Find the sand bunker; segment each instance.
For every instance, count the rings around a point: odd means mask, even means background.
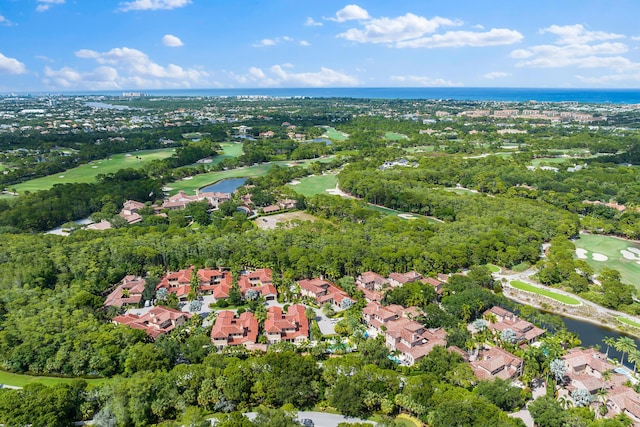
[[[580,248],[576,248],[575,252],[577,257],[580,259],[587,259],[587,255],[586,257],[587,251],[584,249]]]
[[[628,251],[633,253],[639,256],[640,256],[640,249],[634,247],[630,247],[629,246]]]
[[[289,185],[296,185],[300,184],[300,181],[296,180],[294,180],[290,182]]]
[[[413,220],[417,219],[414,215],[410,214],[402,213],[397,215],[398,217],[409,220]]]
[[[92,166],[92,168],[98,168],[98,166]]]
[[[64,175],[60,175],[59,178],[64,178]]]
[[[592,253],[592,259],[595,261],[607,261],[608,259],[608,257],[606,255],[598,253]]]
[[[637,254],[627,250],[622,249],[624,250],[620,250],[620,252],[625,259],[630,260],[636,261],[640,260],[640,255]]]

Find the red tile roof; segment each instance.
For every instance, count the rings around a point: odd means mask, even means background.
[[[253,313],[247,312],[242,313],[238,318],[235,313],[231,311],[220,311],[211,332],[211,336],[212,340],[225,340],[227,345],[253,344],[257,342],[259,325]]]
[[[123,324],[135,329],[139,329],[143,330],[151,337],[155,339],[158,336],[169,332],[190,318],[192,314],[173,309],[166,307],[158,306],[141,315],[128,314],[117,316],[113,318],[113,322],[117,324]]]

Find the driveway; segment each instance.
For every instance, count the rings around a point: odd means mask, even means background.
[[[322,412],[300,411],[297,416],[298,420],[305,419],[311,419],[314,423],[314,427],[337,427],[339,423],[368,423],[375,426],[375,423],[367,420],[356,418],[346,417],[342,415],[326,413]],[[249,419],[253,420],[258,415],[254,412],[244,413]]]

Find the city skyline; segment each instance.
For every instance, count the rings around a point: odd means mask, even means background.
[[[0,6],[0,92],[43,91],[89,91],[200,88],[395,87],[545,87],[568,88],[640,88],[640,33],[631,17],[640,13],[640,4],[630,0],[604,1],[541,1],[531,5],[502,1],[478,2],[462,1],[434,3],[405,0],[394,2],[372,1],[308,1],[278,0],[264,1],[146,0],[83,2],[75,0],[9,0]]]

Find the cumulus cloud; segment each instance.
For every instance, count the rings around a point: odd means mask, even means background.
[[[0,26],[12,26],[13,24],[12,22],[2,15],[0,15]]]
[[[7,57],[0,53],[0,74],[24,74],[26,71],[26,65],[14,58]]]
[[[307,17],[307,18],[304,25],[307,26],[323,26],[323,23],[321,22],[317,22],[311,17]]]
[[[125,12],[135,10],[170,10],[183,7],[191,3],[191,0],[135,0],[133,1],[120,3],[120,7],[119,10]]]
[[[332,20],[338,22],[344,22],[350,20],[358,20],[357,26],[338,34],[336,37],[359,43],[385,44],[391,47],[402,48],[426,48],[459,47],[469,46],[476,47],[512,44],[520,41],[524,37],[518,31],[504,28],[493,28],[484,32],[482,26],[475,26],[476,31],[450,31],[440,34],[435,34],[444,27],[463,26],[463,21],[456,19],[451,19],[438,16],[429,19],[412,13],[407,13],[401,16],[372,18],[366,11],[354,5],[350,5],[339,11]]]
[[[261,87],[326,87],[349,86],[357,86],[359,82],[357,78],[326,67],[321,67],[319,71],[313,72],[302,72],[298,73],[285,70],[293,68],[292,64],[283,64],[281,65],[275,65],[266,70],[256,67],[251,67],[246,74],[235,74],[231,73],[231,77],[237,82],[243,85],[249,85]]]
[[[626,81],[635,82],[640,74],[640,63],[630,60],[625,54],[629,52],[628,45],[620,41],[612,41],[626,38],[625,35],[609,32],[588,30],[581,24],[563,26],[555,25],[541,29],[538,33],[556,35],[557,39],[552,44],[543,44],[515,50],[511,52],[511,57],[517,60],[516,66],[520,67],[543,68],[559,68],[574,67],[578,69],[596,69],[613,70],[615,74],[610,73],[600,76],[592,76],[576,75],[576,78],[584,83],[595,84],[608,84]]]
[[[342,9],[337,12],[335,17],[325,18],[325,19],[337,22],[344,22],[352,20],[364,20],[369,19],[368,11],[355,4],[351,4],[346,6]]]
[[[494,28],[485,32],[459,31],[450,31],[443,34],[437,34],[432,36],[396,43],[396,47],[402,48],[406,47],[415,48],[474,47],[481,47],[513,44],[522,40],[523,36],[519,31],[507,29],[498,29]]]
[[[484,78],[487,79],[493,79],[506,77],[510,75],[510,73],[497,71],[493,71],[495,72],[490,72],[483,75]]]
[[[539,30],[541,34],[548,33],[554,34],[558,36],[557,44],[583,44],[595,41],[601,41],[625,38],[624,35],[599,31],[590,31],[584,28],[584,26],[580,24],[573,25],[567,25],[563,26],[555,25]]]
[[[38,4],[36,8],[37,13],[38,12],[42,12],[46,11],[50,9],[52,5],[59,4],[64,4],[66,0],[37,0]]]
[[[87,49],[76,50],[75,55],[79,58],[94,60],[99,66],[89,71],[79,70],[67,67],[56,70],[49,67],[45,67],[45,74],[44,83],[51,87],[75,87],[83,89],[115,89],[138,88],[184,88],[209,85],[207,79],[209,75],[206,71],[196,68],[185,68],[175,64],[161,65],[153,61],[142,51],[126,47],[112,49],[106,52],[99,52]]]
[[[363,24],[363,28],[352,28],[345,32],[337,35],[341,38],[362,43],[393,43],[418,38],[427,33],[432,33],[442,26],[452,26],[461,25],[462,22],[439,17],[429,19],[410,13],[394,18],[390,18],[384,17],[376,19],[372,19]]]
[[[252,43],[252,47],[258,48],[269,47],[277,45],[284,42],[289,42],[287,43],[295,42],[295,39],[288,36],[281,36],[283,37],[269,38],[265,38],[253,44]],[[298,43],[303,46],[309,46],[308,42],[303,40]]]
[[[180,47],[184,45],[180,38],[176,36],[169,34],[167,34],[162,37],[162,42],[164,46],[171,47]]]
[[[452,81],[440,78],[433,78],[426,76],[420,76],[410,75],[400,76],[396,75],[390,77],[391,80],[397,82],[404,84],[423,86],[445,86],[449,87],[456,86],[462,86],[462,83],[456,83]]]

